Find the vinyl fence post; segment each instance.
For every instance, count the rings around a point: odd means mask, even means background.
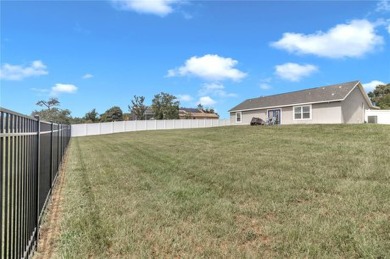
[[[38,116],[34,116],[37,120],[37,142],[36,153],[37,151],[36,160],[36,174],[35,185],[36,203],[36,207],[35,230],[35,237],[34,237],[36,245],[35,244],[35,249],[37,249],[39,234],[39,213],[40,215],[39,208],[39,189],[40,161],[40,140],[41,136],[40,131],[40,117]]]

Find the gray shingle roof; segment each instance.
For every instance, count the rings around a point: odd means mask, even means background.
[[[228,111],[235,111],[266,108],[268,107],[285,106],[309,103],[313,103],[330,102],[344,100],[351,91],[360,81],[352,81],[349,82],[331,85],[308,89],[292,92],[286,93],[263,97],[248,99],[236,106]]]
[[[194,113],[198,113],[201,111],[199,109],[195,108],[186,108],[182,107],[178,109],[181,110],[182,110],[186,112]]]

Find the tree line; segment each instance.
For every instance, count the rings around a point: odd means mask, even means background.
[[[60,101],[56,98],[51,98],[46,101],[42,99],[35,104],[44,108],[40,110],[34,110],[31,115],[33,116],[38,115],[44,120],[59,123],[73,124],[78,123],[84,123],[107,122],[129,120],[145,120],[147,115],[145,111],[149,110],[151,111],[150,116],[157,120],[174,119],[179,119],[179,110],[180,102],[175,96],[167,93],[162,92],[155,95],[152,101],[152,104],[149,108],[145,103],[145,97],[135,95],[128,106],[128,113],[124,113],[119,106],[114,106],[108,109],[102,114],[98,113],[95,108],[88,112],[82,117],[72,117],[70,109],[60,109]]]
[[[387,84],[379,85],[372,91],[368,93],[368,95],[373,103],[374,104],[382,109],[390,109],[390,83]]]

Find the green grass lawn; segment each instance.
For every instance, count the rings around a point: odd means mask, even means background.
[[[331,125],[258,127],[242,126],[201,129],[136,132],[77,138],[72,138],[66,172],[61,230],[57,253],[58,257],[86,258],[169,257],[322,257],[330,258],[355,257],[390,258],[390,126],[367,125]]]

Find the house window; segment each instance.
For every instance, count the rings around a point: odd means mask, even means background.
[[[300,120],[311,119],[311,105],[307,105],[305,106],[298,106],[294,107],[294,120]]]
[[[242,121],[242,112],[237,112],[236,115],[236,123],[241,123]]]

